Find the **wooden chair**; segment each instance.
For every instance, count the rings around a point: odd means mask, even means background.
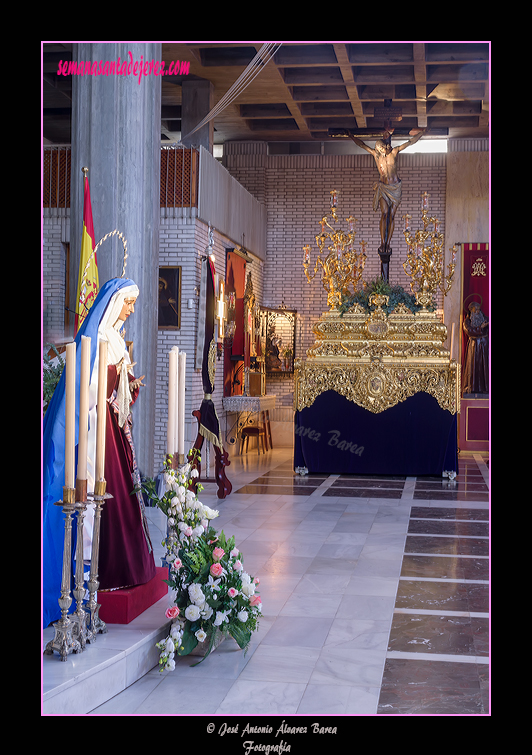
[[[268,410],[261,412],[262,424],[244,427],[241,432],[241,454],[243,453],[245,444],[245,450],[247,454],[249,442],[249,438],[253,437],[257,439],[257,451],[260,456],[261,444],[263,452],[265,452],[273,447]]]

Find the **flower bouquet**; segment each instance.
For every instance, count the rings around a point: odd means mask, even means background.
[[[247,650],[253,632],[257,629],[262,607],[260,597],[257,592],[258,579],[254,579],[244,570],[242,553],[235,547],[234,537],[227,539],[223,531],[218,533],[210,523],[220,514],[199,501],[196,493],[190,489],[192,480],[199,475],[191,462],[189,454],[189,462],[177,470],[172,468],[172,456],[167,457],[159,485],[152,479],[143,479],[142,488],[148,496],[167,515],[168,535],[163,543],[166,547],[166,558],[169,568],[168,584],[175,592],[174,604],[166,610],[166,617],[173,620],[168,637],[156,645],[160,652],[159,666],[161,671],[175,669],[175,657],[190,654],[199,643],[205,643],[206,650],[203,661],[223,637],[231,635],[242,650]],[[204,488],[198,484],[195,489],[199,492]]]

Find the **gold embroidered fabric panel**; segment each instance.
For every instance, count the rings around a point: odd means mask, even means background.
[[[368,364],[349,364],[305,362],[301,361],[296,363],[295,384],[295,410],[299,411],[313,404],[317,396],[326,391],[333,390],[362,407],[374,413],[380,413],[419,392],[426,392],[433,396],[442,408],[449,411],[453,414],[459,411],[460,374],[456,362],[449,365],[392,365],[379,362]]]

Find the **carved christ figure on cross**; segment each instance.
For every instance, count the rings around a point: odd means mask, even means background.
[[[412,137],[409,141],[392,148],[391,143],[391,136],[394,129],[388,128],[383,135],[383,139],[376,141],[374,150],[349,131],[345,132],[356,144],[371,154],[375,160],[379,173],[379,180],[375,187],[373,206],[374,211],[381,210],[380,230],[381,244],[378,252],[382,255],[391,253],[390,243],[393,234],[395,214],[401,201],[402,186],[397,171],[397,157],[399,152],[417,142],[426,131],[426,129],[412,129],[410,133]]]

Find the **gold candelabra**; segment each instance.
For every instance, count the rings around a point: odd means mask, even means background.
[[[360,240],[361,252],[356,252],[353,247],[354,240],[356,235],[355,225],[357,221],[352,215],[345,220],[348,224],[348,231],[335,230],[329,221],[337,223],[338,190],[331,191],[330,214],[323,217],[321,221],[321,232],[315,237],[319,252],[314,267],[313,272],[309,272],[310,262],[310,244],[303,247],[304,255],[303,268],[309,283],[314,279],[320,266],[323,272],[322,279],[323,286],[327,292],[327,303],[329,307],[336,308],[341,302],[343,294],[354,293],[361,278],[366,260],[366,248],[367,242]],[[354,289],[351,293],[350,286]]]
[[[443,248],[444,240],[444,234],[439,230],[440,222],[436,217],[428,216],[428,192],[422,192],[422,218],[424,229],[411,233],[409,226],[411,218],[410,214],[403,215],[404,225],[403,231],[408,248],[408,254],[403,266],[405,272],[411,279],[411,290],[415,294],[417,303],[425,307],[432,302],[433,293],[438,289],[446,296],[453,283],[457,250],[455,244],[450,250],[452,259],[448,265],[448,272],[445,276],[445,264]]]

